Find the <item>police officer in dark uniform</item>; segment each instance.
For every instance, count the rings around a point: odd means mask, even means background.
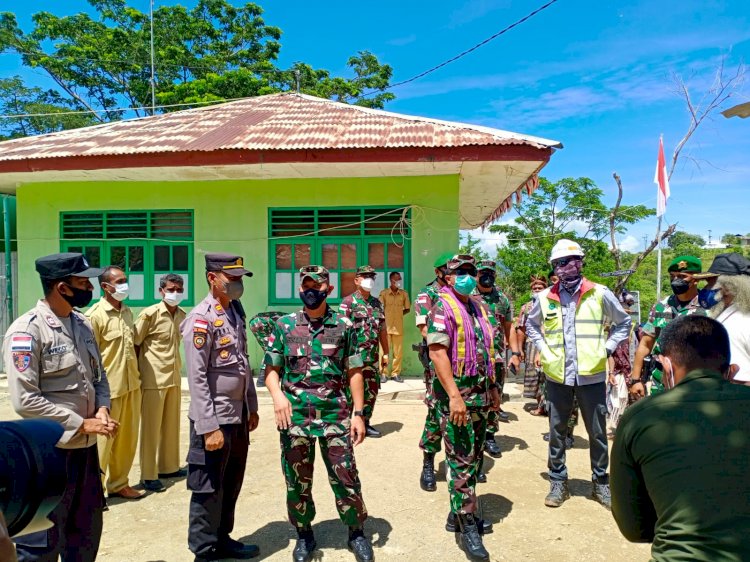
[[[52,254],[36,260],[36,269],[41,278],[44,296],[33,309],[19,317],[10,327],[5,335],[3,354],[8,376],[8,386],[13,408],[22,418],[41,418],[60,423],[64,431],[56,447],[61,463],[67,470],[66,486],[59,504],[50,515],[52,528],[16,538],[17,557],[20,562],[54,562],[61,556],[63,561],[93,562],[96,558],[102,531],[102,512],[105,505],[97,451],[97,435],[114,437],[119,424],[109,416],[110,400],[109,387],[91,326],[86,318],[73,307],[86,307],[92,299],[93,287],[89,279],[100,275],[103,270],[91,268],[81,253]]]
[[[257,399],[248,360],[245,315],[239,300],[243,293],[243,276],[251,277],[252,273],[245,268],[241,256],[214,253],[205,255],[207,281],[210,289],[209,295],[194,308],[181,325],[191,401],[189,410],[190,436],[187,485],[192,494],[190,503],[188,543],[196,562],[229,558],[249,559],[258,555],[260,549],[255,545],[245,545],[229,537],[233,528],[236,503],[243,481],[249,443],[249,433],[258,426]]]

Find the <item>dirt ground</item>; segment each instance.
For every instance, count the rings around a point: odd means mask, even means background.
[[[485,458],[488,483],[477,486],[485,517],[494,523],[494,533],[484,538],[492,560],[571,561],[648,561],[649,545],[632,545],[622,538],[610,513],[590,499],[588,445],[583,428],[578,428],[574,449],[567,454],[572,497],[559,509],[549,509],[542,504],[549,487],[546,478],[546,443],[541,439],[548,419],[533,417],[524,411],[519,385],[505,385],[512,398],[503,408],[511,414],[511,423],[501,425],[502,459]],[[447,488],[442,460],[437,493],[422,492],[418,482],[422,456],[417,446],[426,409],[418,399],[418,382],[410,381],[405,385],[388,382],[376,407],[374,423],[384,434],[381,439],[368,439],[355,450],[365,501],[370,515],[365,528],[374,541],[376,560],[443,561],[467,560],[443,525],[449,509]],[[186,544],[189,493],[183,480],[166,482],[168,489],[135,502],[113,499],[105,516],[99,561],[158,561],[177,562],[193,560]],[[234,537],[260,546],[261,556],[255,560],[290,561],[296,535],[286,519],[284,483],[280,468],[279,444],[270,400],[265,392],[260,398],[260,427],[252,436],[244,486],[239,499]],[[346,530],[339,521],[323,464],[317,462],[314,491],[318,516],[313,525],[319,548],[317,560],[331,562],[355,560],[346,547]],[[0,389],[0,420],[15,419],[6,391]],[[138,458],[131,472],[131,485],[140,481]],[[182,425],[182,455],[187,443],[187,422]],[[187,415],[188,399],[183,396],[183,414]],[[414,387],[412,392],[393,392]]]

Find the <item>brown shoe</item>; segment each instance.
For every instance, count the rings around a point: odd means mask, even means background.
[[[108,497],[112,498],[115,497],[122,498],[128,500],[136,500],[140,499],[146,495],[145,491],[141,490],[137,490],[129,486],[127,486],[116,492],[112,492],[108,493]]]

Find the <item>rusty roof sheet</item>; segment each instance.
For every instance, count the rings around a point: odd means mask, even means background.
[[[476,145],[524,145],[539,148],[562,147],[559,142],[471,124],[443,121],[366,108],[300,94],[284,93],[249,98],[211,106],[110,123],[44,135],[11,140],[0,143],[0,161],[87,156],[97,156],[237,149],[254,151],[394,148],[417,147],[456,147]]]

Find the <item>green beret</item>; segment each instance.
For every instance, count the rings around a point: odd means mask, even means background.
[[[687,255],[683,255],[675,258],[671,261],[668,267],[668,272],[675,272],[698,273],[702,272],[702,263],[699,257]]]
[[[435,268],[439,268],[447,265],[448,261],[450,261],[453,257],[455,255],[454,252],[446,252],[442,254],[435,260],[434,265]]]

